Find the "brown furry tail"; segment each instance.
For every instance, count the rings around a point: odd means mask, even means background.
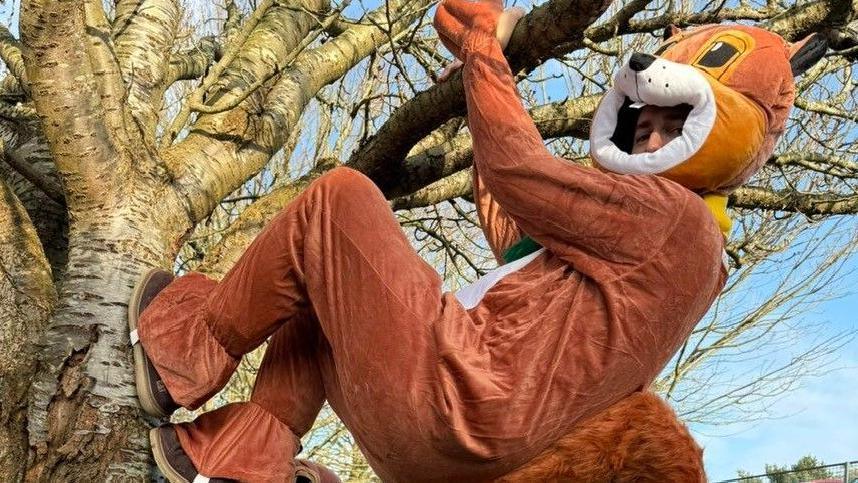
[[[702,451],[667,403],[651,392],[637,392],[627,397],[601,412],[583,421],[573,432],[566,435],[526,465],[502,477],[498,482],[539,482],[562,481],[610,483],[628,482],[693,483],[706,483],[702,460]]]

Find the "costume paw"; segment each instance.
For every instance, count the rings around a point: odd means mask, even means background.
[[[501,0],[443,0],[438,7],[434,21],[434,25],[442,42],[457,58],[464,60],[464,56],[467,51],[467,40],[474,34],[483,34],[491,37],[495,36],[499,17],[503,11],[503,6]]]

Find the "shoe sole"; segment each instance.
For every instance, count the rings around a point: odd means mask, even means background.
[[[151,392],[151,382],[147,365],[147,358],[140,342],[133,346],[133,353],[135,373],[135,382],[139,403],[146,414],[158,418],[163,418],[170,415],[162,409]],[[137,329],[138,316],[140,303],[144,289],[155,273],[161,272],[161,269],[150,269],[138,282],[133,291],[128,307],[128,317],[129,333]]]
[[[152,428],[149,433],[149,437],[153,455],[157,466],[164,476],[172,483],[192,483],[179,474],[169,463],[160,440],[159,433],[158,435],[159,428]]]

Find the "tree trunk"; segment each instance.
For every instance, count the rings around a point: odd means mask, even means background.
[[[0,481],[16,481],[22,479],[28,452],[27,429],[27,398],[32,375],[36,366],[35,342],[41,336],[56,301],[56,295],[51,277],[51,271],[34,228],[25,209],[7,184],[0,180],[0,348],[0,447]]]
[[[87,213],[86,219],[77,219],[71,226],[69,260],[58,302],[48,330],[39,347],[39,368],[34,380],[29,413],[30,443],[36,454],[27,475],[28,481],[101,481],[107,479],[143,479],[148,475],[151,465],[147,436],[148,424],[142,420],[136,397],[126,321],[127,303],[136,280],[145,269],[153,266],[170,267],[190,223],[185,213],[184,207],[170,190],[159,190],[151,180],[136,179],[125,188],[136,188],[122,204]],[[157,227],[185,227],[179,230],[158,229]]]

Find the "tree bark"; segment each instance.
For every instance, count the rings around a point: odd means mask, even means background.
[[[126,92],[110,38],[110,29],[99,2],[31,2],[22,4],[21,27],[28,78],[41,125],[65,188],[67,209],[70,215],[68,259],[57,303],[48,328],[38,345],[38,367],[34,376],[25,367],[18,375],[33,378],[27,424],[31,458],[26,480],[34,481],[102,481],[106,479],[146,479],[151,467],[146,434],[149,425],[140,418],[133,381],[126,322],[127,302],[136,279],[147,266],[169,267],[191,223],[187,216],[187,205],[171,185],[165,168],[145,139],[126,103]]]
[[[170,56],[181,17],[178,3],[172,0],[128,0],[118,2],[112,29],[116,58],[121,67],[122,77],[127,90],[128,107],[145,131],[145,136],[154,145],[158,116],[165,90],[172,82],[168,83],[170,68]]]
[[[31,378],[36,366],[35,343],[43,333],[56,300],[56,294],[52,280],[50,267],[42,250],[39,239],[26,211],[9,186],[0,179],[0,348],[0,448],[0,481],[18,481],[23,478],[28,458],[27,420],[26,415]]]
[[[61,179],[55,168],[48,144],[42,133],[38,122],[26,121],[16,122],[0,118],[0,140],[2,140],[2,156],[5,161],[0,161],[0,179],[4,179],[27,211],[35,227],[47,258],[55,281],[61,280],[67,263],[68,237],[68,222],[64,190]]]
[[[143,479],[147,477],[151,464],[146,436],[149,426],[141,419],[134,386],[126,323],[127,304],[133,286],[142,271],[151,266],[169,267],[178,248],[179,238],[152,227],[165,226],[189,226],[189,220],[171,214],[184,212],[181,201],[168,193],[146,188],[137,192],[120,208],[94,210],[84,219],[75,220],[71,227],[68,266],[50,328],[40,344],[40,366],[34,381],[29,415],[30,443],[35,453],[35,460],[27,479],[34,481],[102,481],[106,479]],[[135,186],[145,185],[144,180],[136,179]]]

